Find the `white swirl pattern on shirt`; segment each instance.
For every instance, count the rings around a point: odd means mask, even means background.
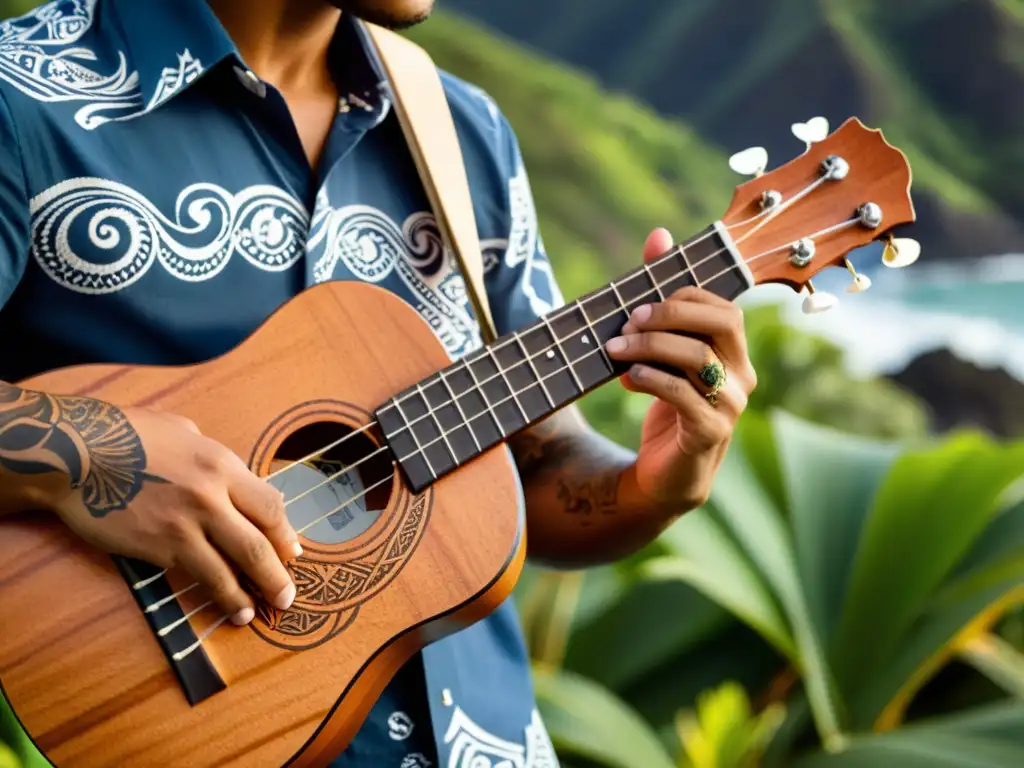
[[[190,185],[178,195],[172,220],[142,194],[124,184],[102,178],[73,178],[49,188],[30,200],[32,223],[32,255],[47,275],[70,290],[88,294],[107,294],[134,285],[157,261],[170,275],[187,282],[206,281],[218,275],[236,252],[258,269],[274,272],[289,269],[304,255],[309,214],[295,197],[273,185],[254,185],[233,193],[211,182]]]

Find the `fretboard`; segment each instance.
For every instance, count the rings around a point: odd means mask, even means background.
[[[720,225],[713,225],[663,256],[554,311],[525,328],[506,335],[399,394],[380,407],[374,416],[410,488],[417,493],[443,476],[628,370],[629,365],[610,360],[603,345],[621,332],[633,309],[643,304],[659,302],[684,286],[697,285],[731,301],[753,285],[740,256]]]

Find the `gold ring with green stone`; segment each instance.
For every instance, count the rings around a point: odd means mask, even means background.
[[[727,377],[726,372],[721,363],[714,361],[704,365],[698,375],[702,383],[706,385],[710,390],[705,396],[713,408],[717,406],[717,396],[725,385]]]

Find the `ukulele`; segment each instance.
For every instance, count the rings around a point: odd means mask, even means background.
[[[807,293],[803,308],[816,313],[834,301],[811,286],[811,278],[828,267],[844,266],[854,272],[853,292],[868,284],[847,259],[849,251],[889,236],[882,262],[900,267],[917,257],[914,240],[892,240],[891,228],[914,221],[908,162],[880,133],[851,118],[832,134],[809,142],[803,155],[766,174],[759,149],[733,155],[732,167],[750,172],[722,219],[644,266],[453,363],[432,331],[411,306],[376,285],[335,281],[310,288],[280,308],[244,342],[224,356],[191,366],[84,365],[56,370],[18,383],[25,388],[96,398],[122,406],[150,406],[191,418],[206,434],[239,454],[254,472],[282,490],[305,553],[287,565],[298,589],[292,608],[281,612],[257,599],[257,618],[247,627],[233,627],[188,574],[101,552],[80,541],[56,516],[33,512],[0,519],[0,683],[21,723],[39,749],[60,768],[326,765],[350,742],[390,678],[419,649],[486,616],[510,595],[523,566],[526,549],[523,496],[506,439],[628,370],[604,355],[603,343],[619,333],[633,308],[694,284],[731,300],[758,284],[781,283]]]

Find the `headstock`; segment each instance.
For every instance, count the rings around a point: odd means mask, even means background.
[[[810,280],[827,267],[846,267],[854,276],[848,292],[861,292],[871,285],[866,275],[859,275],[846,257],[850,251],[885,237],[894,227],[916,221],[910,193],[911,172],[905,155],[885,141],[880,130],[869,129],[853,117],[827,137],[827,122],[821,117],[793,125],[793,133],[808,146],[804,154],[766,174],[767,155],[761,147],[742,151],[731,158],[730,165],[739,172],[757,176],[738,187],[723,221],[757,284],[782,283],[809,294],[803,306],[806,312],[823,311],[837,302],[833,296],[815,291]],[[886,266],[903,267],[915,260],[921,248],[914,240],[893,239],[890,233],[882,259]]]

